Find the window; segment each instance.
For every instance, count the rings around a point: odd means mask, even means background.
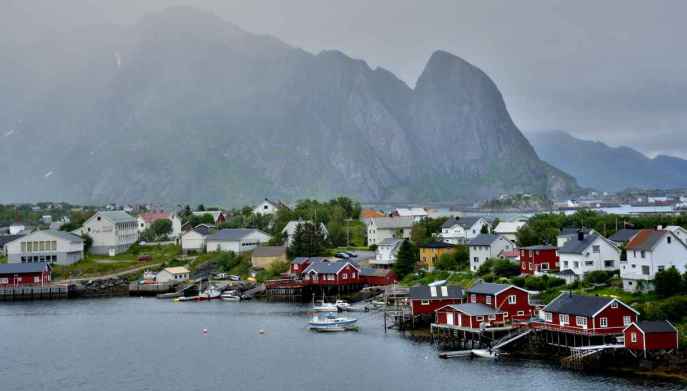
[[[475,294],[471,294],[471,301],[472,303],[476,303],[477,301],[476,296]]]
[[[0,278],[0,285],[5,284],[9,284],[9,278]]]
[[[524,316],[525,314],[523,310],[519,310],[518,312],[517,310],[517,316]]]
[[[503,316],[504,318],[508,318],[509,317],[509,313],[508,312],[504,312]]]
[[[478,257],[474,257],[473,260],[474,263],[478,263],[479,262],[479,258]]]
[[[546,322],[552,322],[553,317],[551,312],[544,312],[544,318]]]
[[[660,265],[662,266],[658,266],[658,271],[661,272],[659,271],[664,271],[665,267],[666,266]]]
[[[593,266],[594,264],[594,262],[592,261],[585,261],[585,266]]]
[[[569,315],[567,314],[559,314],[559,321],[560,325],[568,325],[569,323]]]
[[[421,305],[428,305],[430,304],[430,300],[426,299],[422,299],[424,300],[421,300]]]
[[[516,304],[517,302],[517,296],[513,295],[509,295],[508,298],[508,304]]]
[[[614,261],[612,260],[605,260],[604,263],[605,268],[613,268],[614,266]]]
[[[492,297],[490,296],[486,296],[486,304],[488,305],[492,304]]]
[[[579,263],[580,262],[576,261],[573,263],[573,267],[577,269],[578,267],[579,269]]]
[[[348,274],[346,273],[342,273],[342,279],[346,280],[347,278],[348,280]]]
[[[592,247],[592,252],[595,253],[600,253],[600,247],[599,245],[595,245],[593,246]]]
[[[582,316],[576,316],[576,325],[583,328],[586,328],[587,324],[587,318]]]
[[[671,244],[671,241],[672,239],[669,235],[667,238],[667,243],[670,244]]]
[[[630,325],[632,323],[632,319],[631,316],[624,316],[623,319],[623,325],[626,326]]]
[[[608,319],[606,317],[602,317],[601,319],[600,317],[600,327],[604,328],[608,327]]]
[[[618,307],[618,302],[614,301],[613,301],[610,306],[613,309],[617,309]]]
[[[632,343],[636,343],[637,341],[637,334],[636,332],[632,332],[631,335],[631,341]]]
[[[547,270],[549,269],[549,265],[546,263],[542,263],[540,266],[541,270]]]
[[[299,266],[298,264],[294,264],[293,269],[295,270],[299,270]]]
[[[642,266],[642,274],[645,275],[650,275],[650,267],[648,266]]]
[[[569,262],[568,261],[564,261],[563,264],[563,266],[567,268],[569,266]]]
[[[641,258],[645,258],[646,257],[646,253],[643,249],[641,252]]]
[[[477,316],[476,319],[478,321],[483,321],[484,319],[484,317],[482,316]]]
[[[489,315],[488,318],[488,320],[496,320],[496,315]]]

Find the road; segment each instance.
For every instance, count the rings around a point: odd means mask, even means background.
[[[79,282],[94,280],[100,280],[109,279],[113,278],[120,277],[134,273],[144,271],[145,269],[154,268],[161,266],[163,262],[158,263],[150,264],[143,265],[109,274],[105,275],[88,277],[77,278],[73,279],[57,280],[53,281],[56,283],[69,284]]]

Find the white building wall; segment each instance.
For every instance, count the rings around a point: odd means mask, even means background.
[[[594,271],[611,271],[620,269],[620,250],[598,236],[582,254],[575,254],[559,253],[561,270],[571,269],[577,276],[583,276],[587,273]],[[594,246],[598,246],[598,252],[594,252]],[[573,236],[570,240],[577,240]]]
[[[641,250],[627,250],[627,261],[621,262],[620,275],[623,280],[623,286],[626,291],[634,291],[638,289],[637,281],[649,281],[654,279],[657,272],[667,269],[673,266],[682,274],[687,271],[687,247],[677,239],[676,235],[671,235],[671,243],[667,244],[667,237],[663,237],[660,242],[654,247],[653,251],[644,251],[644,255]]]

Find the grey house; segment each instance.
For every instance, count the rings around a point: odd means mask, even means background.
[[[84,242],[80,237],[68,232],[49,230],[36,231],[28,235],[22,236],[6,244],[7,257],[9,263],[34,263],[43,262],[51,264],[69,265],[83,259],[84,253]]]

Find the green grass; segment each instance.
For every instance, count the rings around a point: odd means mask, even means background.
[[[0,257],[0,264],[4,264],[7,263],[7,258],[5,257]]]
[[[448,285],[468,287],[472,285],[476,280],[476,276],[470,272],[457,272],[435,271],[437,272],[424,273],[424,275],[416,276],[415,274],[411,274],[405,277],[401,282],[402,285],[409,287],[419,284],[424,285],[440,280],[448,280]]]

